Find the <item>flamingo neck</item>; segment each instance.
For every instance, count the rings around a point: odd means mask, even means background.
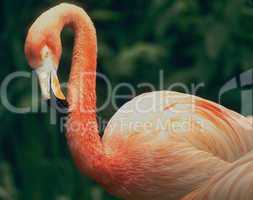
[[[84,172],[101,182],[99,179],[102,177],[100,173],[104,173],[103,168],[104,164],[104,157],[103,146],[99,135],[97,122],[96,119],[96,68],[97,46],[95,29],[88,15],[80,8],[74,6],[65,10],[63,9],[61,14],[62,17],[59,21],[60,30],[65,26],[70,26],[73,30],[75,35],[74,40],[74,45],[71,70],[68,86],[68,94],[67,98],[69,105],[69,109],[70,113],[67,125],[67,138],[70,149],[76,163],[82,172]]]

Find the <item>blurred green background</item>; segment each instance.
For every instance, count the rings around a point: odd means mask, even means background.
[[[219,90],[228,80],[253,67],[253,2],[249,0],[143,0],[81,0],[72,2],[85,8],[95,24],[97,31],[99,52],[98,59],[98,71],[106,75],[114,86],[122,82],[126,82],[136,85],[143,82],[148,82],[158,87],[159,81],[159,71],[164,70],[164,83],[166,87],[175,82],[185,83],[190,88],[192,83],[204,83],[205,87],[200,89],[197,95],[216,101]],[[60,130],[59,123],[55,125],[49,124],[49,114],[41,112],[37,113],[17,114],[8,111],[3,105],[1,95],[0,114],[0,199],[7,200],[19,199],[24,200],[78,200],[84,199],[95,200],[114,199],[88,178],[79,174],[69,154],[64,135]],[[23,53],[23,46],[27,30],[36,17],[47,9],[61,2],[53,0],[1,0],[0,13],[2,21],[0,36],[0,59],[1,63],[0,76],[1,83],[7,75],[13,72],[23,70],[30,72]],[[13,105],[21,107],[31,105],[31,79],[21,78],[12,81],[8,88],[8,99]],[[64,48],[60,71],[61,80],[67,80],[73,43],[73,33],[69,30],[65,30],[62,36]],[[222,104],[240,113],[241,103],[240,88],[226,93],[222,100]],[[106,90],[104,82],[98,81],[97,86],[98,105],[101,105],[106,97]],[[97,115],[103,119],[109,119],[116,111],[111,104]],[[130,93],[129,89],[123,89],[118,92],[125,95]],[[149,89],[142,88],[137,90],[139,94]],[[122,105],[124,101],[118,100],[116,105]],[[40,102],[39,98],[35,101]]]

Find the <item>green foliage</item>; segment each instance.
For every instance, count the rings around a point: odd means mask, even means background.
[[[159,82],[158,77],[160,70],[164,70],[166,88],[173,82],[182,82],[186,84],[205,82],[205,87],[201,89],[198,95],[217,101],[218,90],[224,83],[235,75],[252,67],[253,59],[253,3],[249,0],[215,0],[211,1],[205,0],[128,0],[123,1],[109,0],[82,0],[73,2],[86,9],[94,22],[97,30],[99,51],[99,61],[98,70],[108,76],[112,82],[113,86],[121,82],[128,82],[134,85],[144,82],[149,82],[158,87]],[[7,200],[72,200],[87,199],[96,200],[113,199],[89,178],[80,175],[73,163],[67,147],[64,135],[60,133],[58,125],[49,125],[49,114],[37,113],[24,115],[11,113],[0,103],[0,119],[1,123],[0,138],[0,199]],[[0,57],[1,63],[0,78],[1,82],[8,73],[20,70],[30,71],[24,57],[23,46],[27,30],[36,17],[45,10],[60,2],[53,0],[2,0],[0,13],[2,21],[0,36]],[[27,79],[13,81],[8,90],[8,97],[13,105],[22,106],[37,104],[31,101],[31,82]],[[60,72],[63,80],[67,80],[69,69],[65,68],[70,64],[72,41],[72,32],[65,30],[63,36],[64,52]],[[239,112],[240,98],[238,94],[233,93],[224,99],[224,104]],[[117,111],[110,106],[97,114],[101,117],[108,119]],[[105,97],[104,95],[105,86],[98,81],[97,92],[99,105]],[[138,93],[144,92],[139,89]]]

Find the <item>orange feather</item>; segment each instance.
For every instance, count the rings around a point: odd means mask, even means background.
[[[75,38],[71,71],[68,88],[68,101],[70,106],[67,133],[66,135],[71,152],[76,163],[80,170],[93,178],[113,194],[124,199],[139,200],[175,200],[180,199],[189,194],[193,196],[197,194],[211,195],[217,179],[222,179],[221,174],[233,169],[237,173],[243,161],[234,162],[243,156],[243,160],[249,158],[244,156],[253,149],[253,129],[248,119],[215,103],[193,96],[174,92],[164,91],[148,93],[138,96],[123,106],[111,119],[105,131],[103,138],[99,137],[96,118],[96,92],[95,88],[97,47],[95,28],[85,11],[78,7],[70,4],[60,4],[42,14],[34,23],[29,30],[25,46],[25,52],[30,65],[35,69],[39,67],[43,61],[41,54],[43,47],[47,46],[52,54],[52,62],[58,65],[62,49],[60,38],[60,33],[65,26],[70,26],[75,33]],[[232,188],[236,190],[241,185],[235,184]],[[230,179],[225,177],[224,184]],[[222,189],[219,195],[225,195]],[[224,187],[218,182],[219,187]],[[250,169],[251,163],[246,169]]]

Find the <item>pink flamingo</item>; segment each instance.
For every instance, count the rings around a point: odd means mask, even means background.
[[[57,70],[62,50],[60,35],[62,30],[66,26],[72,27],[75,37],[71,70],[68,86],[67,100],[69,105],[69,113],[68,126],[66,135],[69,147],[76,163],[80,170],[94,179],[101,184],[111,193],[124,199],[133,200],[177,200],[202,187],[215,175],[230,167],[232,163],[246,154],[253,148],[252,126],[246,118],[234,112],[219,105],[201,98],[175,92],[163,91],[147,93],[139,96],[124,105],[111,119],[101,139],[99,135],[96,118],[96,88],[95,88],[97,49],[95,29],[91,20],[84,10],[76,6],[64,3],[50,9],[42,14],[33,24],[29,30],[25,45],[25,53],[31,67],[37,71],[44,99],[51,99],[50,89],[59,100],[64,100],[65,98],[60,88],[57,76]]]

